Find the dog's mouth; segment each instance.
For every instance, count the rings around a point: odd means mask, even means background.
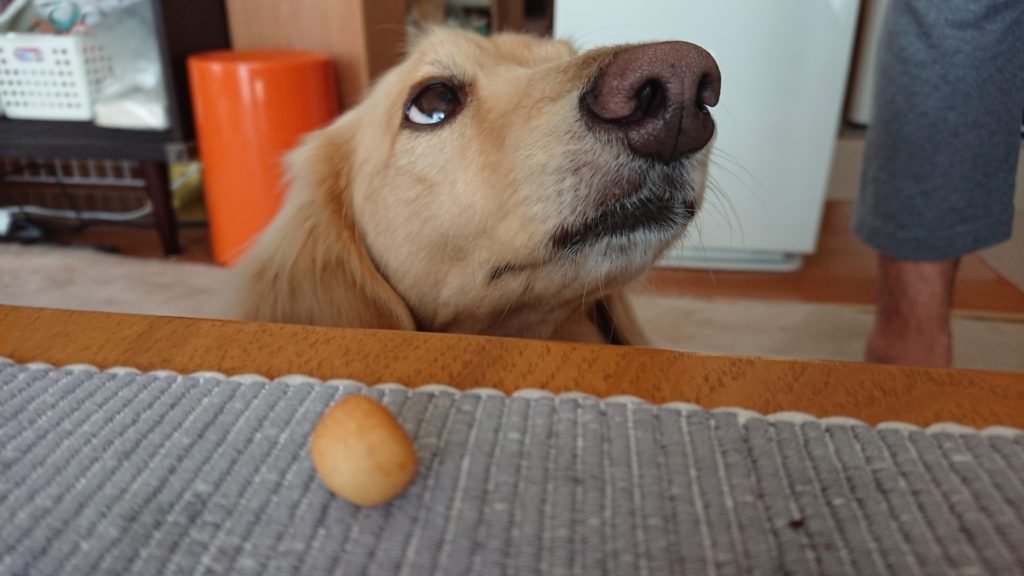
[[[615,238],[630,238],[640,235],[659,237],[668,236],[692,219],[696,211],[696,201],[685,187],[669,182],[649,182],[636,192],[605,205],[594,212],[562,227],[552,236],[552,247],[559,252],[575,254],[604,240]]]
[[[617,186],[625,186],[635,191],[624,194],[620,192],[617,199],[569,220],[550,236],[549,249],[540,259],[527,262],[506,263],[491,269],[488,280],[493,284],[508,275],[522,273],[549,265],[566,257],[574,258],[587,250],[609,241],[627,246],[650,248],[662,244],[681,230],[693,219],[697,210],[697,199],[687,174],[676,169],[650,175],[634,183],[617,182]]]

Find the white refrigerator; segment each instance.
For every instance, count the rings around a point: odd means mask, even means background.
[[[781,271],[799,269],[805,256],[815,250],[841,116],[859,11],[858,0],[555,0],[554,36],[573,41],[581,50],[599,45],[681,39],[702,45],[717,59],[723,77],[721,101],[712,111],[718,126],[703,209],[683,240],[663,257],[662,266]]]

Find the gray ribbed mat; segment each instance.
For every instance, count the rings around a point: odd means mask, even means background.
[[[257,378],[173,374],[16,364],[0,360],[0,574],[309,574],[655,574],[1024,574],[1024,434],[1004,428],[979,432],[957,427],[868,426],[854,421],[792,415],[760,416],[733,410],[706,411],[690,406],[655,406],[639,401],[528,393],[507,397],[487,390],[462,393],[439,387],[411,391],[397,386],[366,388],[354,382],[327,382],[292,377],[269,383]],[[364,393],[383,400],[414,438],[421,465],[419,476],[406,494],[385,507],[362,510],[330,495],[318,482],[308,456],[307,440],[320,414],[343,394]]]

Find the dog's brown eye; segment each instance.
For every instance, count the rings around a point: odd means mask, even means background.
[[[406,111],[406,118],[411,122],[418,125],[436,125],[455,115],[461,105],[461,101],[458,91],[453,87],[444,83],[433,83],[421,89],[411,101]]]

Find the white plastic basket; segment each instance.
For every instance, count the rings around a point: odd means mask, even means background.
[[[7,117],[19,119],[88,121],[93,118],[93,98],[99,89],[114,73],[114,61],[110,52],[99,39],[86,35],[72,35],[64,36],[41,34],[8,33],[0,36],[0,102]]]

